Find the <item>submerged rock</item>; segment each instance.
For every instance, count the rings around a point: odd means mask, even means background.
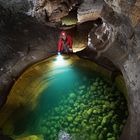
[[[43,136],[30,135],[30,136],[21,137],[14,140],[44,140]]]
[[[71,136],[69,135],[71,134],[66,133],[66,132],[61,130],[59,133],[58,138],[58,140],[72,140]]]

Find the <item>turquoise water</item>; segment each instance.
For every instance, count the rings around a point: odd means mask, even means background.
[[[105,79],[95,72],[90,70],[87,68],[74,64],[76,65],[72,65],[66,66],[65,65],[56,67],[43,77],[43,80],[49,81],[49,85],[43,91],[40,96],[37,108],[33,112],[29,112],[23,117],[25,118],[20,119],[15,122],[15,130],[14,134],[18,136],[23,134],[34,135],[43,135],[45,140],[56,140],[60,139],[65,140],[61,138],[65,134],[67,134],[67,140],[71,139],[72,140],[117,140],[119,137],[126,122],[128,114],[126,101],[123,95],[116,87],[116,86],[106,79]]]

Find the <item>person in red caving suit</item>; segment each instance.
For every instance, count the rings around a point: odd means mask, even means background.
[[[57,49],[58,47],[58,54],[64,53],[68,54],[73,52],[72,47],[73,43],[72,39],[70,35],[67,35],[65,31],[62,31],[60,34],[60,40],[59,38]]]

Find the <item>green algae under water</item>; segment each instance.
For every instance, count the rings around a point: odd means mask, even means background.
[[[45,80],[49,81],[49,85],[41,94],[38,104],[37,108],[32,112],[27,115],[24,119],[15,122],[15,135],[20,135],[24,133],[31,135],[43,135],[45,140],[58,140],[58,136],[61,131],[63,131],[67,133],[71,136],[71,140],[117,140],[119,137],[125,124],[128,115],[127,104],[125,99],[123,95],[110,80],[105,79],[95,72],[87,69],[83,67],[79,67],[75,65],[71,65],[64,67],[66,66],[59,67],[55,69],[48,73],[44,78]]]

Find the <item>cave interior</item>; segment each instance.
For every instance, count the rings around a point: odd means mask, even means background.
[[[52,65],[53,61],[57,60],[57,45],[61,31],[64,31],[72,37],[73,43],[73,53],[68,57],[64,54],[63,59],[68,62],[63,66],[66,70],[70,68],[78,69],[76,65],[80,67],[84,71],[88,71],[90,69],[97,72],[110,81],[113,95],[112,99],[115,103],[119,102],[121,107],[119,99],[123,101],[116,89],[112,86],[115,84],[126,101],[122,102],[122,108],[117,105],[120,118],[123,118],[123,113],[125,114],[125,119],[121,122],[125,126],[119,126],[113,125],[108,128],[110,128],[110,134],[105,131],[105,127],[97,128],[93,132],[101,132],[96,136],[84,137],[77,135],[75,139],[70,137],[68,133],[62,131],[63,136],[57,140],[64,140],[63,135],[67,135],[67,140],[83,140],[109,140],[140,140],[140,93],[139,95],[140,87],[140,52],[140,0],[4,0],[6,1],[0,0],[0,140],[56,140],[55,136],[51,134],[50,130],[55,131],[50,128],[49,132],[44,128],[41,133],[23,134],[19,136],[12,135],[18,131],[21,125],[25,123],[30,123],[25,121],[23,116],[31,109],[35,108],[39,97],[39,93],[45,94],[41,89],[43,84],[47,87],[48,82],[44,77],[46,83],[41,82],[41,78],[49,73],[51,74],[50,80],[53,79],[53,70],[51,71],[50,67],[57,70],[57,67],[48,65]],[[107,88],[105,81],[97,78],[91,82],[104,83]],[[61,75],[65,75],[61,82],[65,84],[67,76],[58,69]],[[87,84],[83,83],[84,87],[79,88],[80,92],[82,90],[87,86],[87,92],[90,91]],[[66,129],[68,132],[79,132],[78,129],[72,128],[76,130]],[[69,103],[70,96],[75,96],[71,93],[67,98],[67,103]],[[42,83],[40,89],[34,85]],[[14,118],[15,111],[20,120]],[[121,128],[121,132],[116,133],[115,130]],[[84,83],[84,75],[85,74],[80,71],[83,75],[79,75],[83,78]],[[84,122],[83,118],[78,122],[80,123]],[[72,121],[70,116],[67,121]],[[16,126],[13,129],[13,121]],[[17,122],[22,121],[23,118],[23,122],[18,124]],[[98,88],[103,93],[103,89]],[[32,112],[34,116],[38,114]],[[100,120],[103,124],[104,119]],[[117,94],[118,98],[114,99]],[[94,108],[93,104],[90,109]],[[92,79],[92,75],[88,80]],[[112,128],[115,132],[111,132]],[[123,109],[128,110],[123,112]],[[72,72],[71,77],[74,75]],[[55,83],[53,87],[55,89]],[[82,133],[88,133],[86,131]],[[20,111],[22,112],[20,116]]]

